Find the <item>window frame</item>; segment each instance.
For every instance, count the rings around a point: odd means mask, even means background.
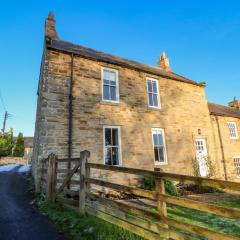
[[[168,163],[167,153],[167,149],[165,137],[165,132],[163,128],[151,128],[152,142],[153,152],[154,164],[157,165],[167,165]],[[161,131],[163,137],[164,151],[163,150],[164,156],[164,162],[159,162],[155,160],[154,144],[154,140],[153,133],[155,131]]]
[[[111,68],[105,67],[101,67],[101,77],[102,93],[101,100],[104,102],[115,103],[119,103],[120,98],[119,95],[119,75],[118,70]],[[104,99],[104,71],[106,70],[111,71],[116,73],[116,100],[112,100]]]
[[[119,150],[119,164],[117,165],[109,165],[112,166],[122,166],[122,151],[121,136],[121,128],[120,126],[112,125],[104,125],[103,128],[103,164],[106,165],[108,165],[105,162],[105,129],[108,128],[112,128],[110,129],[114,128],[118,129],[118,134]]]
[[[237,178],[240,178],[240,167],[239,165],[239,170],[238,169],[238,168],[235,163],[235,159],[239,159],[239,163],[240,165],[240,156],[234,156],[233,159],[233,164],[235,168],[235,171]],[[239,172],[239,173],[238,175],[238,170]]]
[[[159,88],[158,79],[150,78],[152,77],[147,77],[146,79],[147,87],[147,91],[148,107],[150,108],[157,109],[161,109],[160,94]],[[149,98],[149,94],[148,81],[150,80],[156,82],[157,88],[158,105],[157,107],[155,106],[150,106]]]
[[[227,122],[227,125],[229,133],[229,138],[232,139],[239,139],[238,130],[236,122]],[[233,137],[232,138],[229,126],[229,124],[233,124],[234,126],[235,131],[236,135],[237,136]]]

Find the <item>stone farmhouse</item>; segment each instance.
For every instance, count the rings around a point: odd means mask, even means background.
[[[163,171],[189,175],[197,175],[237,181],[240,174],[240,141],[239,137],[240,121],[240,102],[235,99],[230,103],[229,107],[208,103],[205,94],[205,83],[198,83],[175,73],[171,71],[168,59],[163,52],[156,66],[151,66],[104,53],[78,45],[60,40],[55,29],[54,13],[50,13],[46,20],[45,27],[45,37],[38,89],[38,97],[32,166],[34,178],[39,180],[38,171],[41,159],[45,158],[51,153],[57,154],[59,158],[78,157],[81,150],[89,150],[91,154],[91,161],[99,163],[146,169],[152,169],[158,168]],[[70,164],[61,167],[69,168]],[[130,185],[132,180],[128,179]]]

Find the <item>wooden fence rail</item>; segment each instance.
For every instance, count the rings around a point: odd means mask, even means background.
[[[214,240],[218,239],[225,240],[236,240],[240,238],[188,223],[173,219],[168,216],[168,210],[167,206],[170,204],[192,209],[217,215],[223,217],[240,220],[240,210],[223,207],[210,203],[193,200],[186,198],[167,195],[165,191],[164,179],[172,180],[184,183],[193,183],[199,186],[206,186],[215,187],[221,190],[226,191],[230,190],[240,193],[240,183],[206,178],[154,171],[107,165],[92,163],[88,162],[91,154],[86,150],[81,152],[79,158],[69,159],[58,159],[56,155],[52,154],[43,162],[43,169],[41,178],[43,191],[46,193],[46,197],[52,201],[58,200],[78,207],[81,214],[87,213],[124,228],[136,234],[148,239],[173,239],[178,240],[189,239],[189,240],[205,238]],[[91,177],[91,170],[93,169],[104,171],[111,171],[115,174],[120,173],[132,174],[142,176],[153,176],[155,179],[156,187],[155,191],[150,191],[139,188],[119,184]],[[139,199],[148,199],[153,200],[156,204],[156,210],[137,205],[127,201],[116,200],[104,197],[97,193],[96,186],[101,187],[128,194],[134,196]],[[59,169],[59,165],[70,161],[73,166],[71,170],[63,169]],[[66,189],[68,185],[73,186],[78,186],[78,190]],[[78,201],[69,198],[69,196],[75,196],[78,194]],[[66,174],[63,179],[58,179],[58,174]],[[77,175],[79,180],[71,179]],[[64,193],[68,198],[59,196]]]

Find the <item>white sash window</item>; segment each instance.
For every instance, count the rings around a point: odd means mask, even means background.
[[[165,139],[164,130],[159,128],[152,128],[152,137],[154,152],[154,156],[155,164],[166,164],[167,162],[167,157],[166,150]]]
[[[118,71],[113,69],[106,68],[102,68],[102,99],[103,101],[112,102],[119,102],[119,92],[118,75]]]
[[[116,126],[104,126],[103,130],[104,136],[104,163],[107,165],[121,165],[121,153],[120,134],[120,127]]]
[[[158,85],[158,81],[156,79],[148,78],[147,79],[147,85],[148,97],[148,101],[149,107],[156,108],[160,108],[159,90]]]

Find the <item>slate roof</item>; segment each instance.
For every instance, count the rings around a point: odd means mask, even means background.
[[[141,71],[170,79],[188,83],[193,84],[199,86],[205,86],[205,83],[198,83],[194,81],[184,77],[172,72],[168,72],[157,67],[155,67],[126,59],[108,54],[78,45],[64,41],[51,39],[50,41],[46,41],[47,44],[47,48],[66,52],[75,54],[92,60],[105,62],[108,63],[113,64],[124,67],[130,68],[136,70]]]
[[[219,116],[225,116],[237,118],[240,118],[240,110],[235,109],[231,107],[221,105],[213,103],[208,103],[208,106],[210,114],[211,114]]]

